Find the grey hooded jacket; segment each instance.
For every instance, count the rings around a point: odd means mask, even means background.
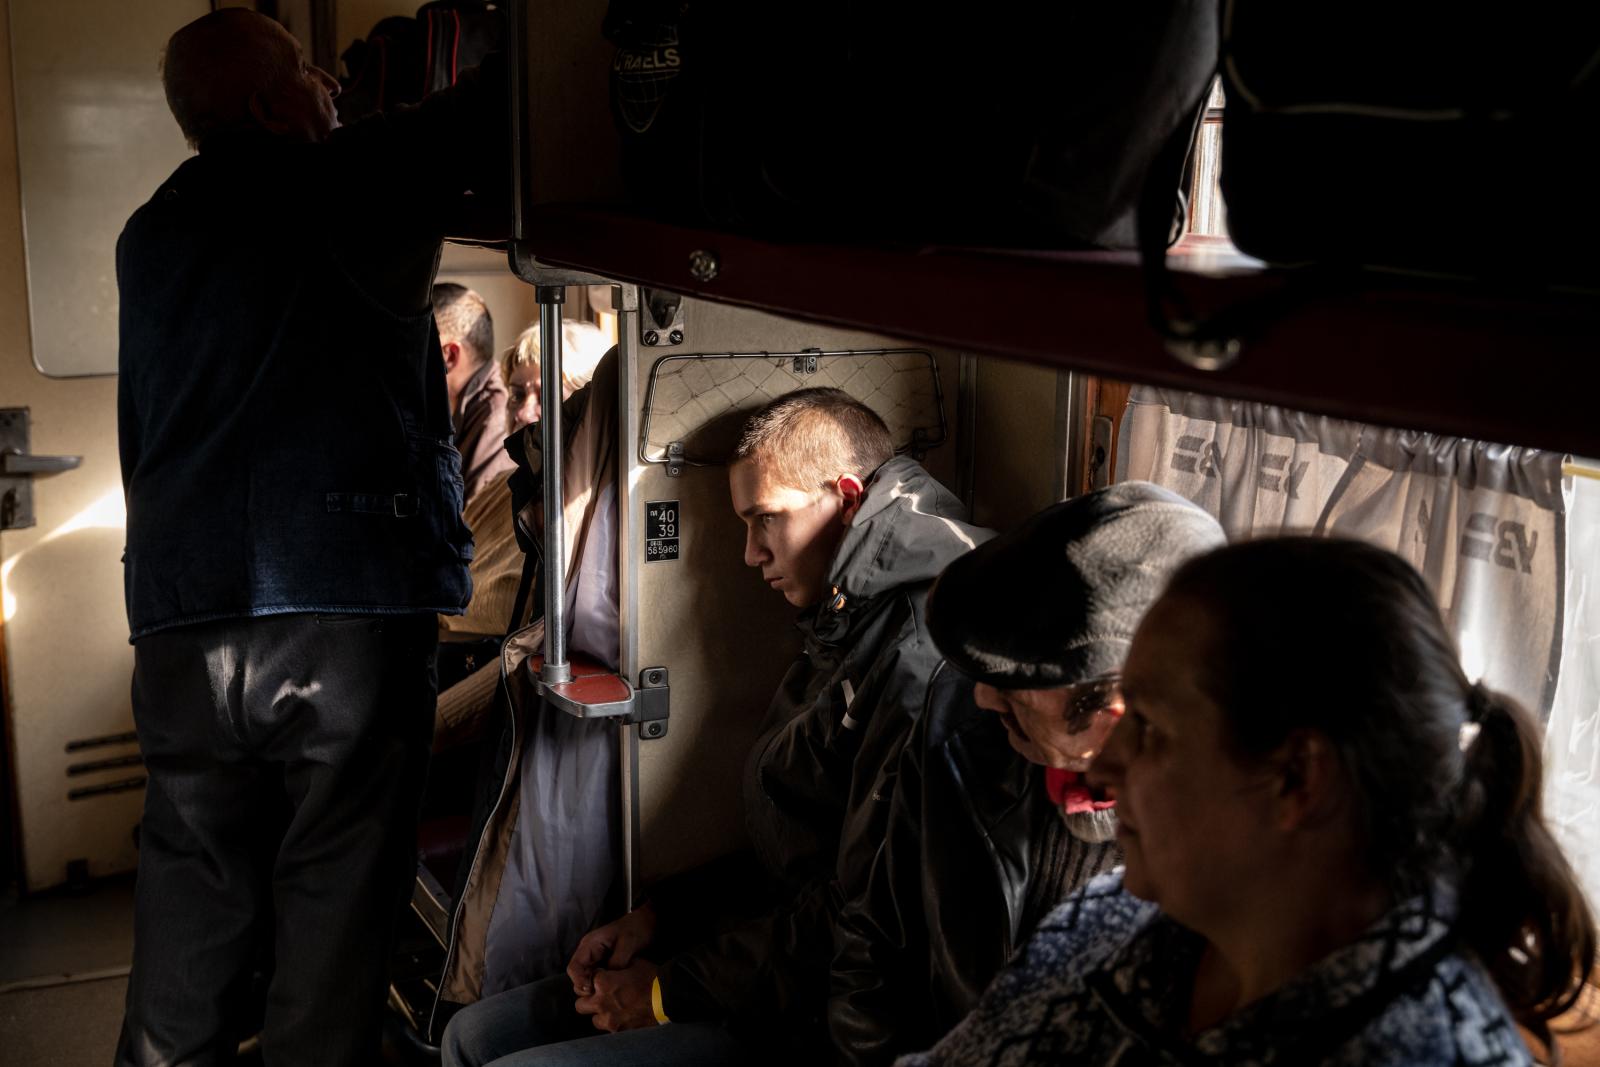
[[[743,1031],[760,1028],[769,1044],[775,1024],[820,1035],[829,987],[834,924],[839,908],[839,881],[848,884],[868,865],[881,837],[893,784],[893,758],[925,706],[941,658],[926,630],[923,605],[931,582],[951,561],[989,539],[993,533],[961,522],[962,503],[911,459],[895,457],[877,470],[830,570],[831,592],[797,619],[805,646],[781,682],[746,765],[744,789],[748,829],[757,854],[779,887],[779,908],[669,959],[660,970],[663,1006],[672,1020],[722,1020]]]

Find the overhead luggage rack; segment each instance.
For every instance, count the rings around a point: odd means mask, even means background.
[[[747,724],[727,694],[729,679],[706,670],[706,647],[752,648],[755,613],[720,628],[683,625],[707,590],[708,561],[734,547],[726,528],[653,555],[652,522],[690,529],[681,506],[726,508],[722,479],[692,468],[721,458],[719,433],[756,394],[737,394],[704,356],[790,357],[770,367],[803,387],[807,365],[793,363],[806,345],[927,346],[955,386],[957,441],[975,438],[979,378],[993,369],[1001,392],[1018,380],[1029,411],[1056,415],[1056,440],[1027,439],[1029,464],[1056,498],[1090,482],[1088,441],[1103,445],[1096,468],[1104,478],[1114,453],[1113,425],[1090,395],[1131,382],[1272,404],[1359,421],[1600,456],[1600,427],[1586,388],[1600,350],[1600,295],[1387,275],[1280,270],[1188,237],[1164,262],[1187,305],[1182,316],[1152,314],[1156,277],[1132,254],[857,243],[853,229],[824,243],[800,224],[760,231],[761,217],[712,209],[696,196],[658,195],[623,166],[610,105],[618,46],[604,34],[605,0],[505,1],[513,30],[514,272],[540,288],[547,396],[558,395],[551,364],[559,359],[559,287],[616,280],[619,286],[618,540],[621,644],[618,673],[605,684],[588,680],[587,667],[568,659],[564,632],[562,523],[546,529],[547,658],[531,664],[547,703],[571,715],[621,714],[631,690],[642,718],[621,732],[624,882],[633,901],[644,870],[667,875],[721,846],[737,796],[726,778],[666,783],[664,770],[740,749]],[[667,726],[644,718],[645,662],[674,663],[686,715],[674,739],[647,752],[642,779],[639,740]],[[642,288],[842,328],[817,332],[773,319],[747,331],[730,323],[759,318],[699,307],[700,324],[662,313]],[[860,161],[816,151],[801,132],[778,125],[787,145],[842,173],[857,173]],[[670,135],[657,162],[667,190],[701,171],[682,162]],[[1220,359],[1172,326],[1181,322],[1221,327]],[[1100,376],[1108,382],[1001,366],[980,356],[1009,358]],[[559,482],[559,426],[544,426],[547,486]],[[641,811],[655,816],[651,865],[643,862]],[[680,380],[654,399],[644,389],[655,369]],[[623,203],[661,206],[655,218]],[[724,224],[685,222],[694,218],[738,219]]]
[[[786,244],[660,222],[611,209],[571,204],[543,204],[528,209],[523,246],[542,262],[733,304],[980,353],[1010,357],[1123,379],[1288,406],[1346,418],[1591,455],[1600,454],[1600,424],[1584,384],[1600,351],[1600,293],[1516,291],[1400,276],[1333,276],[1269,269],[1246,257],[1202,250],[1168,257],[1183,291],[1201,315],[1228,313],[1238,322],[1239,358],[1224,370],[1203,371],[1178,360],[1149,323],[1144,275],[1134,254]]]

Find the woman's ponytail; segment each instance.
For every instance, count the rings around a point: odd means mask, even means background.
[[[1595,962],[1596,936],[1591,911],[1542,814],[1542,741],[1536,720],[1509,698],[1469,682],[1434,595],[1418,571],[1395,554],[1362,542],[1330,538],[1282,537],[1234,544],[1191,560],[1174,575],[1166,595],[1192,598],[1207,610],[1219,642],[1203,685],[1227,718],[1230,744],[1245,757],[1270,755],[1297,729],[1316,730],[1332,741],[1348,771],[1356,826],[1364,839],[1370,873],[1399,901],[1445,884],[1455,891],[1460,942],[1492,977],[1514,1018],[1550,1046],[1548,1021],[1576,1004]],[[1290,627],[1281,622],[1286,588],[1306,607]]]
[[[1549,1047],[1548,1021],[1575,1004],[1595,960],[1596,940],[1593,918],[1575,877],[1542,815],[1541,741],[1536,723],[1516,702],[1477,683],[1466,694],[1468,733],[1464,734],[1465,768],[1452,842],[1461,871],[1459,928],[1463,939],[1487,969],[1515,1017]]]

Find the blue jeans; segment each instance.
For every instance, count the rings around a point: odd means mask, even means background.
[[[571,979],[560,974],[485,999],[462,1010],[450,1022],[442,1039],[443,1067],[574,1067],[602,1064],[612,1067],[712,1067],[750,1063],[759,1060],[718,1024],[670,1023],[655,1027],[611,1033],[596,1032],[590,1019],[575,1012]]]

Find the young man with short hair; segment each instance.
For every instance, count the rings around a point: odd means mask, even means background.
[[[883,774],[922,709],[941,657],[926,632],[923,604],[931,581],[948,563],[989,538],[990,532],[963,523],[961,503],[909,458],[895,457],[887,428],[871,410],[837,389],[807,389],[782,396],[752,417],[735,452],[729,476],[734,509],[747,527],[744,560],[796,608],[805,646],[779,686],[745,768],[745,818],[773,900],[764,913],[713,935],[690,936],[683,918],[689,894],[660,886],[654,901],[587,935],[575,952],[566,974],[474,1005],[453,1020],[444,1040],[445,1064],[503,1067],[626,1060],[651,1065],[745,1063],[754,1055],[803,1055],[821,1050],[839,882],[866,867],[877,844],[884,798],[893,785]],[[666,943],[686,945],[680,952],[660,952]]]

